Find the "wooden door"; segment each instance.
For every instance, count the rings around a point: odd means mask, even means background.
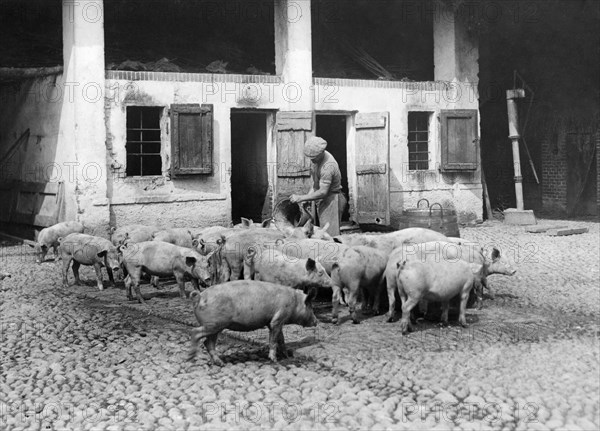
[[[390,225],[389,184],[389,112],[378,112],[376,113],[358,113],[355,118],[356,138],[355,152],[356,162],[356,219],[359,224],[377,224]]]
[[[312,126],[313,122],[313,116],[312,112],[278,112],[277,117],[277,186],[276,184],[277,196],[276,203],[294,193],[304,194],[308,192],[312,184],[310,178],[310,160],[304,156],[304,142],[310,137],[314,135]]]

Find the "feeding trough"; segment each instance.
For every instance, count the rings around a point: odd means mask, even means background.
[[[456,237],[460,237],[457,219],[456,210],[444,209],[441,204],[437,203],[430,205],[428,199],[422,199],[417,202],[417,208],[402,211],[408,223],[408,227],[419,227],[431,229],[447,236]],[[420,208],[420,205],[424,200],[427,204],[427,208]]]

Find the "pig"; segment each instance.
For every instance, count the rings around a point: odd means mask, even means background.
[[[467,302],[471,289],[482,277],[483,264],[471,263],[461,259],[454,260],[440,259],[434,254],[419,251],[415,254],[408,255],[396,263],[397,290],[402,302],[402,317],[400,323],[401,334],[405,334],[411,329],[410,314],[413,308],[423,299],[442,303],[442,323],[448,323],[448,316],[449,302],[455,296],[460,295],[460,303],[459,322],[463,328],[467,326],[465,314]],[[388,295],[393,296],[393,292],[388,291]]]
[[[54,261],[58,260],[59,254],[58,250],[59,244],[58,239],[62,237],[64,238],[71,233],[84,233],[84,227],[80,222],[73,221],[64,222],[58,223],[50,227],[45,228],[40,231],[37,238],[37,242],[27,242],[30,246],[34,248],[36,256],[36,263],[39,264],[44,261],[47,253],[52,246],[55,257]]]
[[[290,258],[311,258],[322,264],[328,275],[332,276],[333,266],[341,257],[343,252],[349,248],[348,246],[330,241],[311,239],[288,239],[282,241],[277,240],[274,248]],[[332,294],[332,323],[338,323],[339,307],[343,302],[340,285],[332,278],[333,283]]]
[[[327,233],[327,229],[329,226],[329,222],[323,227],[316,226],[309,220],[301,227],[283,226],[282,228],[278,228],[286,237],[291,238],[308,238],[325,240],[329,241],[333,241],[333,237],[332,237]]]
[[[163,277],[174,276],[178,284],[181,298],[186,298],[185,281],[189,279],[197,290],[200,283],[204,288],[211,283],[213,276],[213,268],[211,262],[211,255],[202,256],[195,250],[160,241],[147,241],[123,246],[123,265],[128,274],[125,283],[128,299],[133,301],[132,287],[134,288],[139,302],[144,304],[144,299],[141,294],[139,286],[142,271],[153,276]]]
[[[335,236],[334,241],[350,246],[361,245],[372,247],[381,250],[389,255],[396,248],[405,243],[421,243],[431,241],[447,241],[447,237],[439,232],[424,228],[415,228],[402,229],[397,231],[381,234],[354,234]]]
[[[192,248],[193,246],[192,242],[193,242],[192,234],[190,230],[186,228],[172,228],[159,231],[153,233],[152,240],[156,241],[160,241],[169,243],[183,247]]]
[[[283,326],[287,324],[296,324],[306,327],[315,327],[318,323],[311,304],[312,297],[299,290],[286,286],[262,281],[238,280],[211,287],[200,293],[194,291],[191,295],[195,315],[200,326],[192,330],[191,339],[192,346],[187,359],[192,361],[197,354],[199,340],[205,338],[204,344],[213,363],[218,366],[223,366],[223,362],[215,351],[218,335],[225,329],[236,331],[251,331],[265,327],[269,327],[269,359],[276,363],[278,351],[284,358],[290,354],[285,347]]]
[[[332,280],[320,263],[310,258],[291,258],[284,255],[279,251],[267,248],[262,248],[257,251],[257,247],[250,247],[244,260],[244,279],[248,281],[252,279],[280,284],[303,290],[307,292],[312,288],[333,288]]]
[[[348,291],[346,298],[353,323],[360,323],[357,317],[355,310],[359,288],[363,293],[363,311],[367,311],[369,307],[367,297],[374,297],[374,306],[378,309],[380,291],[383,290],[384,274],[388,259],[387,254],[374,248],[365,246],[356,246],[345,249],[341,254],[338,261],[333,263],[331,275],[334,284],[342,289],[347,289]],[[334,307],[334,317],[337,322],[337,311]]]
[[[261,247],[269,245],[274,245],[277,240],[283,241],[285,238],[283,234],[277,230],[267,229],[238,229],[232,233],[224,233],[223,235],[226,239],[222,252],[222,256],[228,264],[231,273],[230,280],[237,280],[242,277],[244,264],[244,258],[249,247]]]
[[[487,276],[493,274],[515,275],[515,271],[505,259],[501,258],[500,253],[495,247],[492,251],[490,260],[486,257],[482,249],[477,243],[467,242],[460,244],[455,242],[439,241],[432,241],[420,244],[407,244],[394,250],[388,260],[385,273],[386,278],[389,304],[388,321],[392,321],[395,305],[394,291],[398,288],[396,284],[397,280],[395,276],[397,262],[412,256],[421,255],[433,256],[437,261],[454,262],[458,260],[463,260],[467,262],[482,265],[481,276],[474,287],[476,291],[478,305],[481,306],[482,287],[489,288],[487,281]],[[426,311],[426,302],[420,303],[422,312]]]
[[[111,240],[114,245],[117,246],[127,243],[136,243],[146,241],[151,241],[153,238],[153,234],[161,230],[158,226],[148,226],[140,224],[133,224],[120,227],[121,228],[111,228]]]
[[[11,274],[1,271],[0,272],[0,281],[6,278],[11,278]]]
[[[61,256],[63,263],[63,286],[68,287],[67,273],[72,260],[73,262],[72,270],[75,277],[75,284],[80,286],[79,269],[80,265],[94,266],[97,278],[97,285],[99,290],[103,290],[102,274],[101,267],[106,267],[110,282],[114,286],[114,282],[113,273],[119,271],[120,267],[120,253],[116,247],[107,239],[90,235],[78,233],[72,233],[63,238],[59,238]]]
[[[233,226],[233,228],[237,229],[264,228],[272,228],[271,223],[272,219],[267,219],[265,220],[261,223],[256,223],[251,219],[249,219],[242,217],[240,223]]]
[[[192,242],[194,248],[202,255],[206,255],[212,252],[218,248],[218,242],[223,237],[227,238],[229,236],[240,232],[241,229],[232,228],[228,228],[220,226],[213,226],[205,229],[195,236]]]

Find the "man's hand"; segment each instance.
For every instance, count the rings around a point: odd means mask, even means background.
[[[299,203],[302,197],[301,195],[293,194],[290,197],[290,202],[295,203]]]

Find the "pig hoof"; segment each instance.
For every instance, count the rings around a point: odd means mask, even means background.
[[[352,321],[353,324],[359,324],[361,323],[360,320],[353,318]]]
[[[224,362],[221,359],[217,358],[213,358],[213,364],[216,366],[222,367],[224,366]]]
[[[332,322],[333,324],[337,324],[339,322],[338,317],[332,317]]]
[[[291,358],[292,357],[294,356],[293,350],[289,349],[287,349],[286,352],[287,357]]]

